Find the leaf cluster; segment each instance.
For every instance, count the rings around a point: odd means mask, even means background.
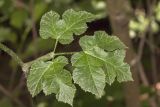
[[[56,41],[53,51],[55,53],[53,58],[46,61],[42,60],[37,60],[31,65],[29,73],[27,77],[27,85],[29,90],[33,97],[42,91],[47,95],[55,93],[58,101],[61,101],[72,105],[76,90],[76,88],[74,84],[78,84],[84,91],[90,92],[94,94],[98,97],[101,97],[106,84],[107,82],[110,86],[116,79],[119,82],[129,81],[133,80],[131,75],[130,68],[128,64],[124,62],[125,50],[126,46],[115,36],[111,36],[107,34],[103,31],[99,31],[95,32],[93,36],[85,36],[80,38],[79,43],[83,51],[78,52],[62,53],[56,53],[57,43],[66,44],[70,44],[74,40],[72,35],[80,35],[86,31],[87,27],[86,23],[95,20],[95,16],[89,12],[83,11],[76,11],[69,9],[63,13],[62,17],[57,13],[53,11],[48,12],[42,16],[40,24],[40,34],[41,38],[46,39],[55,39]],[[69,64],[69,61],[74,69],[72,72],[65,69],[65,66]],[[68,59],[64,56],[67,54],[72,54],[71,59]],[[74,82],[73,84],[72,79]]]

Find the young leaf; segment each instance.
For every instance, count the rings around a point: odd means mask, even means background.
[[[52,93],[55,93],[58,100],[58,101],[62,101],[71,105],[72,105],[73,100],[75,92],[76,89],[72,83],[72,78],[70,72],[64,69],[64,67],[67,63],[68,64],[67,58],[63,57],[64,56],[60,56],[58,57],[52,61],[45,62],[41,61],[35,62],[31,67],[30,72],[27,78],[27,85],[29,90],[33,97],[39,93],[39,92],[43,90],[46,95],[48,95]]]
[[[88,91],[94,94],[99,95],[97,94],[99,93],[94,90],[97,89],[98,89],[100,93],[102,92],[105,86],[104,82],[104,78],[108,84],[112,84],[115,80],[116,76],[119,82],[128,81],[132,81],[132,76],[130,70],[129,65],[123,62],[125,56],[125,52],[124,50],[126,46],[116,37],[112,37],[107,35],[105,32],[99,31],[100,32],[96,32],[94,36],[85,36],[80,39],[79,43],[83,50],[83,52],[79,53],[76,54],[72,56],[72,60],[71,61],[73,66],[75,66],[75,68],[73,72],[73,79],[75,83],[79,84],[82,89],[86,91]],[[105,78],[104,75],[103,75],[105,72]],[[101,95],[101,94],[99,94],[100,97]]]
[[[42,16],[42,18],[40,24],[40,36],[44,39],[50,38],[57,39],[60,43],[64,44],[68,44],[73,41],[73,34],[79,35],[85,32],[87,28],[86,22],[92,22],[90,21],[94,20],[94,15],[90,13],[83,11],[75,11],[71,9],[70,9],[66,11],[65,11],[62,16],[62,19],[60,19],[60,15],[57,13],[53,11],[51,11]]]

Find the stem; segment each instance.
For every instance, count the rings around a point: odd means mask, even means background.
[[[34,60],[23,64],[22,70],[26,73],[28,72],[30,67],[34,62],[42,60],[40,61],[46,61],[51,59],[55,57],[53,56],[64,55],[70,55],[78,52],[71,52],[57,53],[51,52],[38,58]]]
[[[58,40],[57,38],[55,43],[53,52],[55,53],[57,47],[58,41]]]
[[[32,61],[25,63],[15,54],[17,53],[15,53],[10,49],[1,43],[0,44],[0,49],[1,49],[8,54],[21,66],[23,71],[26,73],[28,72],[30,66],[36,61],[40,61],[40,60],[44,61],[49,60],[53,58],[55,57],[53,56],[60,55],[67,55],[76,53],[78,52],[70,52],[58,53],[54,54],[56,53],[54,52],[56,48],[58,41],[56,41],[54,51],[40,57]]]
[[[23,71],[26,73],[28,72],[30,66],[36,61],[44,60],[43,61],[49,60],[53,58],[55,57],[53,56],[60,55],[67,55],[76,53],[78,52],[70,52],[58,53],[54,54],[56,53],[54,52],[56,48],[54,48],[54,51],[40,57],[32,61],[25,63],[15,54],[17,53],[15,53],[10,49],[1,43],[0,44],[0,49],[1,49],[12,57],[12,59],[13,59],[21,66]],[[56,47],[58,42],[59,41],[56,41],[55,46]]]
[[[78,52],[65,52],[61,53],[55,53],[55,55],[69,55],[77,53]]]
[[[34,62],[42,60],[43,61],[44,61],[54,58],[55,54],[54,52],[51,52],[38,58],[34,60],[23,64],[22,69],[23,71],[27,73],[29,69],[29,68]]]
[[[16,54],[15,52],[14,52],[10,49],[1,43],[0,44],[0,49],[2,50],[11,56],[13,60],[14,59],[20,66],[23,66],[24,63],[23,62]]]

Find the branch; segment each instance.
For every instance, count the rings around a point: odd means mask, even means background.
[[[29,68],[34,62],[42,60],[44,61],[49,60],[53,58],[54,58],[55,54],[54,52],[49,52],[51,53],[47,53],[47,54],[40,57],[36,59],[29,62],[23,64],[22,69],[26,74],[29,70]]]
[[[18,56],[18,55],[6,46],[1,43],[0,44],[0,49],[2,50],[12,57],[12,59],[13,59],[21,66],[23,66],[24,63],[23,62]]]
[[[1,49],[12,57],[12,59],[14,59],[22,68],[23,72],[28,73],[30,67],[34,62],[42,60],[42,61],[46,61],[51,59],[55,57],[53,56],[64,55],[70,55],[78,52],[71,52],[57,53],[54,52],[55,50],[53,52],[47,53],[47,54],[40,57],[36,59],[29,62],[24,63],[17,55],[17,54],[7,47],[1,43],[0,44],[0,49]]]
[[[70,55],[78,52],[68,52],[60,53],[56,53],[53,51],[54,52],[47,53],[47,54],[40,57],[36,59],[29,62],[23,64],[22,70],[26,73],[28,73],[30,67],[34,62],[42,60],[40,61],[46,61],[51,59],[55,57],[53,56],[66,55]]]

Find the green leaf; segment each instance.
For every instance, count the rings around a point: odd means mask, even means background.
[[[105,85],[105,73],[104,73],[102,68],[101,67],[102,64],[100,60],[99,62],[99,59],[94,58],[94,57],[89,55],[82,52],[83,53],[78,53],[73,56],[72,58],[72,62],[73,66],[76,66],[75,71],[74,69],[73,76],[74,82],[80,85],[83,90],[90,92],[94,94],[98,97],[101,97],[102,96]]]
[[[67,58],[63,57],[64,56],[60,56],[58,57],[52,61],[45,62],[41,61],[36,62],[31,66],[30,73],[27,78],[27,85],[29,90],[33,97],[39,93],[39,92],[43,90],[43,92],[47,95],[54,93],[56,94],[56,99],[57,97],[58,101],[61,101],[69,104],[72,105],[73,100],[75,92],[76,89],[72,83],[72,81],[71,74],[66,70],[64,68],[65,65],[68,64]]]
[[[73,40],[73,34],[78,35],[79,35],[85,32],[87,28],[86,22],[89,22],[93,20],[94,19],[94,15],[90,13],[83,11],[75,11],[71,9],[70,9],[66,11],[65,11],[62,16],[62,19],[60,19],[60,15],[57,13],[53,11],[51,11],[42,16],[42,18],[40,24],[40,36],[44,39],[50,38],[57,39],[60,43],[64,44],[68,44],[72,42]]]
[[[75,83],[79,84],[82,89],[86,91],[88,91],[100,97],[105,86],[104,82],[106,81],[108,84],[112,84],[115,80],[116,77],[119,82],[128,81],[133,81],[132,76],[131,74],[129,65],[123,62],[125,55],[125,50],[123,50],[127,47],[116,37],[110,36],[105,33],[106,32],[104,32],[100,31],[96,32],[94,36],[85,36],[80,39],[79,43],[83,50],[84,51],[80,53],[76,53],[76,54],[72,56],[72,61],[71,59],[72,64],[75,68],[73,72],[73,79]]]
[[[127,48],[120,40],[120,39],[115,36],[110,36],[104,32],[96,32],[95,35],[96,42],[99,47],[105,50],[109,51],[113,51],[117,49],[122,49]]]
[[[124,50],[117,50],[113,52],[108,52],[108,55],[104,61],[105,64],[104,65],[106,76],[106,82],[111,85],[114,82],[115,78],[116,77],[117,77],[117,81],[119,82],[132,81],[133,79],[132,80],[132,75],[130,71],[130,68],[128,64],[123,62],[124,56],[125,58],[125,54]]]
[[[93,37],[89,36],[85,36],[80,39],[80,44],[83,50],[88,50],[96,46],[97,46],[107,51],[113,51],[119,49],[124,49],[126,48],[125,44],[123,44],[120,40],[120,39],[115,36],[110,36],[103,31],[99,31],[95,32],[95,33]]]

